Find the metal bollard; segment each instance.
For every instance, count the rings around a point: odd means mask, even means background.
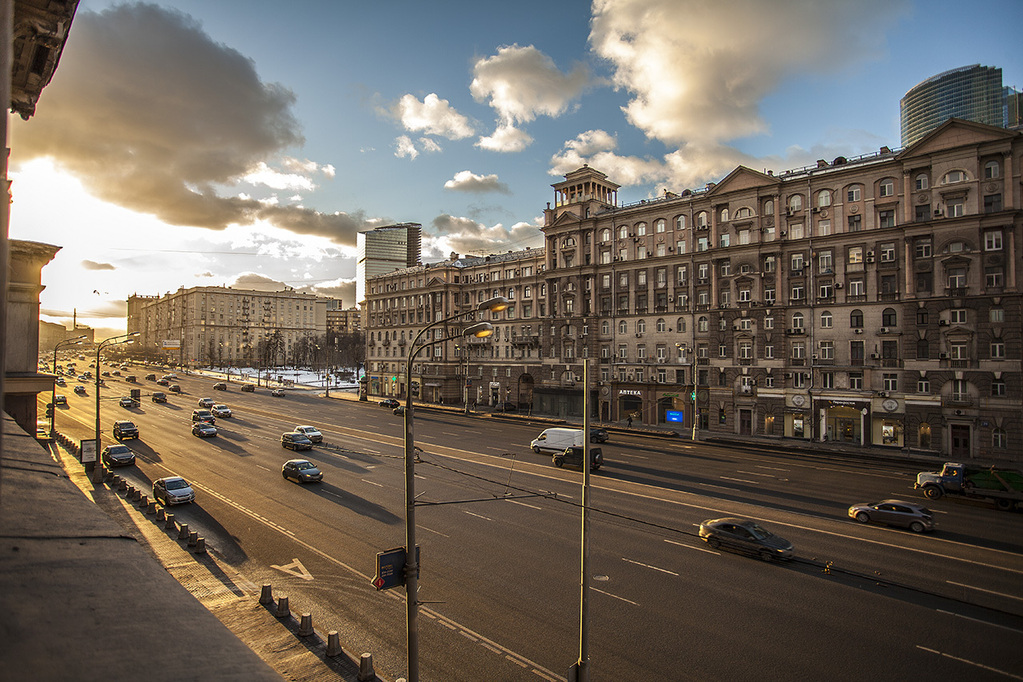
[[[118,491],[124,492],[128,490],[128,485],[126,480],[122,478],[118,484]]]
[[[166,516],[164,508],[160,506],[160,508],[156,510],[156,521],[165,521]],[[155,501],[154,504],[155,506]]]
[[[372,655],[371,653],[363,653],[360,658],[360,667],[357,679],[360,682],[371,682],[377,678],[374,669]]]
[[[148,495],[140,494],[137,505],[141,509],[147,509],[149,501],[148,499]]]
[[[281,596],[278,600],[275,616],[280,619],[290,617],[289,598],[286,596]]]
[[[146,515],[153,515],[157,513],[157,503],[154,501],[149,501],[146,508]]]
[[[314,629],[312,623],[312,617],[310,613],[301,614],[300,624],[298,632],[298,636],[303,637],[307,637],[314,634]]]
[[[332,657],[340,655],[343,652],[339,642],[339,634],[336,630],[328,631],[328,641],[325,655],[328,657]]]
[[[273,603],[272,588],[271,583],[263,583],[261,590],[261,594],[258,602],[262,605],[268,605]]]
[[[194,552],[197,554],[206,554],[206,545],[204,537],[197,537]]]
[[[181,524],[179,529],[178,540],[186,540],[189,536],[189,531],[188,524]]]
[[[136,495],[138,491],[137,491],[133,485],[128,485],[127,491],[126,498],[130,500],[134,500]]]
[[[165,528],[167,530],[174,530],[176,527],[175,514],[171,513],[166,513]]]
[[[198,535],[197,531],[191,531],[188,536],[187,546],[191,547],[195,547],[197,543],[198,539]]]

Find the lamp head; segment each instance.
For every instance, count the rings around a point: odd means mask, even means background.
[[[498,296],[483,302],[478,305],[477,310],[482,311],[500,312],[506,309],[511,305],[508,299],[504,297]]]
[[[494,333],[494,328],[492,324],[488,322],[479,322],[467,327],[462,331],[462,335],[466,337],[483,338],[490,336]]]

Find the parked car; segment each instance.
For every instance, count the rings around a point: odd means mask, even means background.
[[[154,392],[152,395],[152,402],[157,403],[167,403],[167,397],[166,393],[162,392]]]
[[[760,526],[755,520],[737,518],[721,518],[702,521],[698,534],[714,549],[723,548],[732,549],[751,554],[767,561],[777,558],[788,559],[793,556],[793,547],[792,543]]]
[[[880,523],[907,528],[916,533],[934,530],[933,513],[928,509],[918,504],[894,499],[890,499],[875,503],[863,503],[852,505],[848,511],[848,516],[855,519],[861,523]]]
[[[566,465],[571,466],[582,467],[584,459],[584,447],[567,447],[562,453],[555,453],[552,458],[552,463],[558,467],[562,467]],[[590,467],[592,471],[599,470],[603,464],[602,452],[601,448],[590,448]]]
[[[387,398],[379,401],[379,405],[391,409],[399,407],[399,402],[395,399],[391,398]]]
[[[207,397],[198,399],[198,406],[204,408],[211,408],[214,404],[214,399]]]
[[[210,423],[215,425],[216,419],[210,410],[200,409],[195,409],[192,414],[192,421],[197,422],[201,421]]]
[[[101,454],[102,461],[105,465],[113,467],[118,466],[126,466],[134,464],[136,458],[135,454],[131,449],[124,445],[112,445],[104,448]]]
[[[227,384],[223,382],[219,382],[214,384],[212,388],[215,390],[227,391]]]
[[[189,503],[195,500],[195,496],[194,491],[184,478],[177,476],[171,476],[158,479],[153,484],[153,498],[166,506]]]
[[[232,412],[230,408],[226,405],[222,404],[216,404],[211,409],[211,413],[216,417],[220,417],[229,418],[232,416]]]
[[[181,387],[177,384],[171,384],[168,388],[169,392],[181,393]]]
[[[110,377],[111,375],[112,374],[108,371],[103,371],[101,374],[101,376],[106,377]]]
[[[121,372],[118,370],[116,370],[112,372],[113,377],[114,376],[121,376]],[[104,374],[106,375],[105,372]]]
[[[136,402],[133,398],[129,397],[121,397],[119,401],[119,406],[125,408],[132,408],[137,406]]]
[[[299,433],[284,433],[281,437],[282,448],[296,450],[294,451],[312,449],[313,445],[312,441],[303,434]]]
[[[79,384],[80,385],[76,385],[74,389],[74,393],[78,395],[84,395],[86,394],[86,390],[84,386]]]
[[[285,393],[283,389],[279,388],[278,388],[271,390],[271,396],[276,397],[285,397]]]
[[[54,405],[67,405],[67,400],[66,396],[62,395],[56,395],[54,398]]]
[[[255,386],[251,384],[243,384],[240,390],[243,392],[255,392]]]
[[[211,423],[203,421],[198,421],[193,424],[192,430],[192,434],[201,438],[210,437],[216,437],[218,432],[215,426]]]
[[[307,460],[299,459],[294,459],[286,461],[282,468],[282,475],[285,479],[292,480],[299,483],[310,482],[317,482],[322,481],[322,472],[312,463]]]
[[[113,434],[114,438],[119,440],[122,439],[139,438],[140,437],[138,428],[132,421],[122,420],[120,421],[115,421],[113,428]]]
[[[294,432],[304,434],[312,443],[321,443],[323,439],[322,433],[312,426],[304,426],[300,425],[295,427]]]

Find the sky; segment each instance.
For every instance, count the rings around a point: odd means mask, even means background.
[[[63,247],[42,274],[41,319],[70,326],[73,313],[101,338],[125,330],[126,299],[133,294],[154,296],[200,285],[279,290],[287,286],[354,303],[357,232],[399,222],[422,223],[424,262],[543,246],[542,213],[563,175],[587,163],[621,185],[618,201],[626,203],[719,181],[738,165],[776,172],[900,145],[899,100],[914,85],[945,70],[976,63],[1003,68],[1003,84],[1023,89],[1023,56],[1016,35],[1023,19],[1020,0],[991,0],[978,12],[947,0],[619,0],[493,3],[452,0],[293,0],[268,4],[246,0],[168,0],[140,4],[81,0],[58,70],[29,121],[11,117],[11,237]]]

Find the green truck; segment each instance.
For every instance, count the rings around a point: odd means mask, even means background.
[[[931,499],[938,499],[945,495],[962,497],[987,501],[995,504],[999,509],[1010,510],[1023,507],[1023,472],[1009,469],[970,467],[960,463],[946,462],[941,472],[919,473],[913,488],[922,489],[925,496]]]

